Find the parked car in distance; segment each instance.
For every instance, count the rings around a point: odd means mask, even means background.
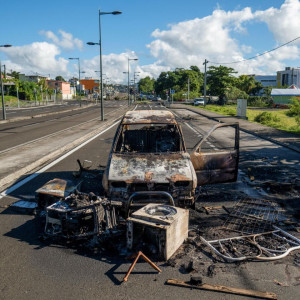
[[[204,98],[195,98],[194,101],[194,105],[196,106],[200,105],[204,106],[205,105],[205,101]]]

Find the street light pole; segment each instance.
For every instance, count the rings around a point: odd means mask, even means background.
[[[3,120],[6,120],[6,112],[5,108],[4,93],[3,83],[2,76],[2,67],[1,58],[0,61],[0,74],[1,86],[1,90],[2,106],[2,112]],[[6,47],[4,48],[10,47],[12,46],[8,44],[4,44],[6,45],[0,45],[0,47]]]
[[[100,82],[101,88],[100,93],[100,98],[101,116],[101,121],[104,121],[104,117],[103,92],[103,85],[102,62],[102,47],[101,30],[101,12],[99,8],[99,54],[100,72]]]
[[[101,71],[95,71],[96,73],[99,72],[99,94],[100,96],[101,82]],[[103,76],[107,74],[102,74]],[[96,99],[96,103],[97,105],[97,101]]]
[[[80,76],[80,72],[81,74],[80,69],[80,58],[78,57],[76,58],[72,57],[68,59],[71,60],[76,60],[78,61],[78,65],[79,81],[79,94],[80,108],[81,106],[81,91]]]
[[[136,100],[136,84],[135,79],[138,79],[135,77],[140,75],[137,75],[141,72],[134,72],[134,103]]]
[[[129,67],[129,62],[132,61],[136,61],[139,59],[137,58],[128,58],[128,106],[130,106],[130,94],[129,79],[130,70]]]
[[[121,11],[105,12],[101,12],[99,8],[99,41],[98,43],[90,42],[86,43],[89,45],[99,45],[99,50],[100,58],[99,56],[100,71],[100,75],[101,95],[100,101],[101,107],[101,121],[104,121],[104,117],[103,98],[103,83],[102,64],[102,50],[101,31],[101,15],[111,14],[113,15],[117,15],[122,13]]]

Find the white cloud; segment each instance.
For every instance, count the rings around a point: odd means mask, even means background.
[[[160,73],[169,71],[172,69],[168,66],[162,65],[161,66],[159,61],[152,64],[140,66],[137,66],[137,67],[136,71],[139,72],[139,78],[143,78],[148,76],[151,78],[155,78],[159,77]]]
[[[216,61],[227,61],[229,57],[234,57],[235,60],[242,58],[242,50],[240,50],[237,41],[230,36],[231,31],[241,32],[246,30],[242,27],[242,23],[253,18],[250,8],[246,8],[240,11],[228,12],[219,10],[215,10],[212,15],[201,19],[198,18],[173,25],[171,25],[169,30],[161,31],[157,29],[151,34],[156,39],[148,45],[153,56],[158,58],[166,64],[172,67],[188,67],[192,65],[201,65],[205,58],[210,58]]]
[[[83,42],[77,38],[73,38],[73,35],[62,30],[59,30],[60,38],[55,34],[51,31],[40,31],[40,34],[45,36],[46,38],[50,40],[55,44],[60,47],[66,50],[72,50],[76,48],[82,50],[83,46]]]
[[[265,11],[257,11],[254,16],[259,20],[266,23],[269,29],[272,33],[276,41],[280,43],[284,43],[294,39],[300,35],[299,29],[300,27],[300,17],[299,19],[300,11],[300,2],[297,0],[286,0],[279,9],[271,7]],[[297,41],[300,43],[300,40]]]
[[[202,66],[204,59],[214,62],[224,63],[242,60],[247,57],[255,55],[259,53],[251,53],[253,49],[252,45],[240,44],[236,37],[240,34],[247,35],[247,26],[251,26],[252,22],[266,23],[269,29],[275,38],[274,47],[293,39],[299,35],[300,21],[300,2],[297,0],[286,0],[282,6],[278,9],[270,8],[264,11],[260,11],[252,12],[251,8],[245,8],[241,10],[229,11],[227,12],[218,8],[210,15],[200,19],[198,18],[170,25],[168,30],[163,31],[156,29],[151,35],[156,39],[147,45],[152,55],[159,61],[156,65],[167,65],[172,68],[181,67],[187,68],[192,65]],[[258,58],[241,63],[229,65],[243,74],[256,73],[273,73],[280,69],[284,68],[284,60],[294,60],[300,57],[299,49],[295,46],[286,46],[273,52]]]
[[[12,69],[24,73],[29,73],[36,72],[42,74],[68,74],[67,66],[69,61],[61,57],[56,58],[60,53],[59,49],[56,45],[50,44],[46,42],[36,42],[31,44],[22,46],[17,46],[9,48],[3,48],[2,52],[5,52],[8,59],[5,63],[6,63],[8,69]]]
[[[133,51],[129,51],[124,53],[116,54],[102,55],[102,68],[103,72],[105,78],[110,78],[112,82],[117,83],[127,83],[128,79],[127,78],[127,74],[122,73],[128,71],[128,58],[133,58],[137,57]],[[83,75],[86,77],[98,78],[100,73],[94,73],[100,69],[99,55],[89,60],[82,60],[81,65],[81,70],[87,72]],[[133,78],[133,72],[136,72],[137,62],[132,60],[130,63],[130,78]]]
[[[151,64],[141,66],[140,62],[130,61],[130,74],[132,79],[134,71],[140,72],[140,78],[147,76],[157,78],[162,71],[168,71],[180,67],[188,68],[192,65],[196,65],[203,70],[203,63],[206,58],[211,62],[223,63],[243,60],[248,57],[257,55],[253,49],[263,47],[245,42],[247,35],[247,29],[254,25],[258,26],[266,24],[270,32],[270,38],[274,38],[274,47],[293,39],[299,36],[300,20],[300,0],[287,0],[278,8],[271,7],[265,10],[255,11],[248,7],[231,11],[224,11],[218,7],[208,16],[185,21],[170,25],[167,30],[155,29],[152,34],[153,40],[147,46],[155,62]],[[83,41],[60,29],[56,35],[53,31],[41,31],[41,34],[52,42],[37,42],[19,47],[1,48],[8,58],[6,62],[7,67],[22,72],[33,72],[61,75],[67,78],[78,75],[77,62],[71,62],[61,56],[61,52],[83,47]],[[241,74],[273,74],[278,70],[284,69],[286,61],[299,60],[300,56],[299,46],[300,40],[257,58],[236,64],[227,65],[236,69]],[[127,75],[122,72],[127,72],[128,64],[128,57],[136,57],[136,53],[128,50],[124,53],[103,55],[103,71],[112,82],[127,83]],[[81,59],[81,70],[86,72],[84,76],[96,78],[100,75],[94,72],[99,70],[99,55],[89,59]],[[239,37],[243,37],[243,42],[239,42]]]
[[[156,59],[154,63],[142,66],[138,65],[135,70],[141,73],[139,79],[148,76],[157,78],[162,71],[167,71],[179,67],[188,68],[192,65],[197,65],[203,70],[204,59],[208,59],[213,66],[213,62],[225,63],[244,60],[248,57],[258,55],[252,51],[256,45],[248,45],[244,42],[240,43],[238,39],[238,35],[247,36],[247,27],[253,24],[266,23],[271,33],[275,36],[274,47],[297,37],[300,26],[300,4],[298,0],[286,0],[279,9],[272,8],[262,11],[252,11],[249,7],[232,11],[225,11],[217,7],[212,14],[203,18],[198,18],[169,25],[167,30],[155,29],[152,34],[153,41],[147,45],[152,56]],[[294,43],[251,60],[247,60],[240,63],[227,65],[234,68],[241,74],[273,74],[277,71],[285,68],[285,60],[294,60],[299,59],[300,55],[299,49]],[[104,73],[117,82],[126,83],[126,76],[121,73],[127,70],[127,63],[128,53],[103,55]],[[98,69],[99,61],[99,56],[85,62],[87,66]]]

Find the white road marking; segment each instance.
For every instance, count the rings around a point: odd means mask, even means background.
[[[188,127],[192,130],[192,131],[196,133],[198,137],[202,137],[202,134],[199,132],[194,128],[187,123],[183,123]],[[209,141],[206,141],[206,142],[210,147],[216,151],[217,151],[221,150],[218,148]],[[178,115],[173,112],[174,115],[178,117],[179,117]]]
[[[65,154],[52,162],[39,170],[33,174],[27,177],[23,180],[12,186],[6,190],[3,191],[0,195],[0,199],[1,199],[25,184],[49,169],[58,163],[78,150],[95,139],[103,134],[107,131],[109,130],[119,123],[119,118],[118,118],[113,121],[117,121],[116,122],[96,135]]]

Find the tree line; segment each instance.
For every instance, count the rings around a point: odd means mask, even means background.
[[[191,99],[204,95],[204,75],[197,66],[191,66],[189,69],[177,68],[174,71],[162,72],[157,79],[151,78],[149,76],[141,79],[138,83],[138,88],[141,93],[149,94],[154,93],[164,99],[166,99],[171,90],[175,90],[174,100],[187,99],[187,95]],[[234,76],[237,72],[233,68],[220,65],[221,66],[209,66],[207,74],[206,96],[218,96],[220,101],[224,103],[229,99],[234,100],[240,98],[247,99],[251,96],[257,95],[260,90],[264,88],[265,95],[269,97],[271,89],[263,87],[259,81],[255,80],[254,76],[242,75],[238,76]]]

